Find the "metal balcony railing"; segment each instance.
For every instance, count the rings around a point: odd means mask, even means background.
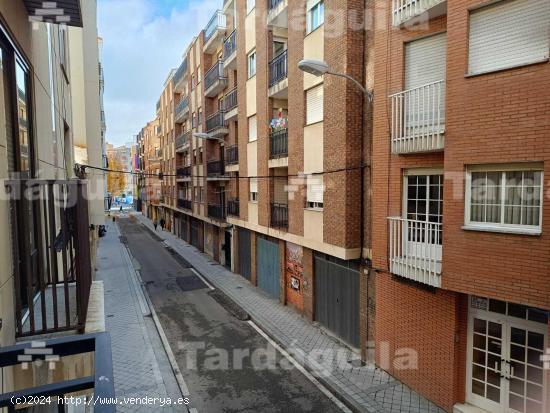
[[[268,6],[268,10],[271,10],[277,7],[280,2],[281,4],[282,0],[267,0]]]
[[[226,28],[226,16],[221,10],[217,10],[212,17],[205,29],[204,40],[205,45],[214,34],[217,30],[221,30]]]
[[[176,119],[180,119],[184,114],[184,113],[189,111],[189,99],[186,95],[186,97],[182,98],[176,107],[175,112]]]
[[[160,110],[161,106],[161,101],[160,98],[157,102],[156,107],[157,114]]]
[[[182,209],[191,210],[192,208],[192,201],[187,199],[181,199],[181,198],[177,200],[177,202],[178,208]]]
[[[438,150],[443,149],[445,125],[445,79],[419,87],[394,94],[390,96],[391,104],[391,131],[392,149],[394,153],[406,153]]]
[[[219,160],[213,160],[207,162],[207,175],[210,176],[216,176],[223,175],[224,173],[224,165],[223,161]]]
[[[224,96],[222,103],[222,110],[226,112],[228,112],[232,110],[237,107],[238,103],[237,94],[237,87],[235,87]]]
[[[288,205],[284,204],[275,203],[271,203],[271,207],[270,226],[276,228],[288,228]]]
[[[441,286],[442,237],[442,224],[424,221],[406,219],[399,217],[389,217],[389,247],[390,271],[395,274],[436,287]]]
[[[12,233],[14,250],[15,274],[15,301],[16,337],[26,337],[72,330],[84,331],[92,280],[90,250],[87,191],[86,181],[76,180],[55,181],[51,180],[18,180],[7,182],[12,210]]]
[[[219,220],[224,220],[226,217],[225,209],[223,205],[215,204],[208,204],[208,216],[211,218]]]
[[[236,217],[240,216],[240,204],[239,199],[232,199],[234,200],[229,200],[227,206],[227,214],[232,216],[236,216]]]
[[[187,58],[184,58],[178,69],[174,75],[173,83],[177,86],[179,83],[185,76],[187,74],[188,66]]]
[[[190,142],[191,135],[191,131],[188,131],[183,133],[176,138],[175,144],[176,150],[182,148]]]
[[[176,177],[179,178],[184,178],[191,177],[192,173],[192,167],[190,166],[184,166],[180,167],[177,167],[176,170]]]
[[[232,145],[226,149],[226,154],[225,161],[227,165],[231,165],[238,164],[239,160],[239,158],[238,145]]]
[[[288,156],[288,129],[286,128],[270,133],[270,159],[283,158]]]
[[[398,26],[403,23],[425,12],[441,3],[447,0],[393,0],[393,25]]]
[[[211,87],[215,85],[216,82],[226,79],[224,73],[224,66],[222,60],[218,60],[205,74],[205,90],[207,90]]]
[[[224,43],[224,47],[223,52],[224,60],[226,60],[235,52],[237,47],[236,38],[236,29],[225,39]]]
[[[224,111],[220,111],[210,116],[206,119],[206,130],[208,133],[213,131],[219,128],[225,128],[227,127],[227,123],[225,120],[225,113]]]
[[[269,64],[270,72],[269,87],[273,86],[279,82],[287,78],[288,74],[288,52],[289,51],[285,50],[273,59]]]

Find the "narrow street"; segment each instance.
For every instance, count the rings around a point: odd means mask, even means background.
[[[223,411],[228,412],[336,412],[341,410],[331,400],[306,377],[296,369],[279,353],[275,353],[268,343],[250,324],[237,318],[213,298],[209,289],[181,259],[176,260],[159,239],[155,239],[145,227],[126,218],[118,220],[120,229],[133,257],[164,330],[190,393],[191,407],[201,412]],[[269,355],[262,357],[233,357],[240,352],[252,355],[263,349]],[[188,358],[194,348],[198,348],[196,362]],[[275,363],[268,364],[270,349]],[[228,357],[219,356],[227,351]]]

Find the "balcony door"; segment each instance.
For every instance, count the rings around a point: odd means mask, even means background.
[[[404,178],[404,205],[403,210],[407,225],[407,236],[402,238],[406,243],[403,249],[409,257],[426,257],[435,252],[435,261],[442,262],[442,231],[443,195],[443,174],[417,174],[410,171]]]

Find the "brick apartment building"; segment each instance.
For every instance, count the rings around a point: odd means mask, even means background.
[[[141,162],[140,163],[140,169],[145,173],[139,176],[139,185],[140,189],[138,195],[142,202],[141,206],[141,210],[154,220],[159,220],[159,210],[162,190],[161,183],[157,177],[161,171],[160,125],[157,118],[147,124],[140,132],[138,136],[139,149]]]
[[[418,352],[418,368],[404,369],[397,363],[387,365],[389,372],[449,411],[465,411],[472,406],[491,412],[548,412],[549,372],[544,370],[541,357],[548,346],[550,295],[550,236],[550,209],[543,209],[543,187],[548,185],[550,110],[550,80],[549,52],[550,4],[544,0],[462,1],[377,1],[378,17],[385,16],[384,22],[378,22],[375,40],[375,83],[373,167],[373,266],[382,269],[376,280],[376,336],[378,364],[407,347]]]

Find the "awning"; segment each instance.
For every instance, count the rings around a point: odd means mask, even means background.
[[[69,26],[73,26],[82,27],[82,21],[80,0],[64,0],[52,1],[30,0],[22,0],[28,11],[29,16],[32,21],[43,22],[47,22],[55,24],[65,24]]]

